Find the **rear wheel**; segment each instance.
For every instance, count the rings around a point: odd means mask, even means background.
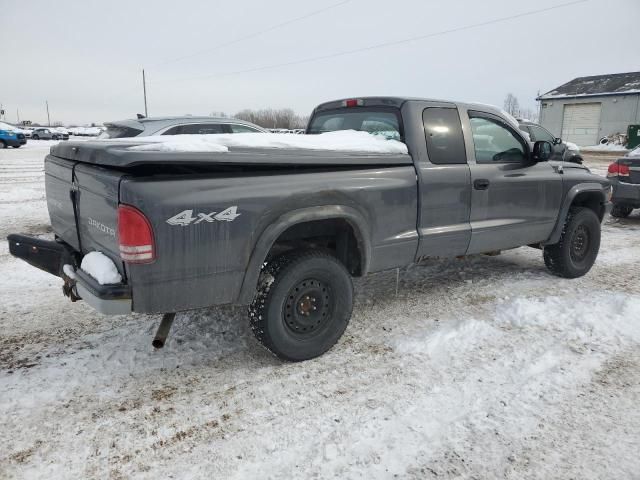
[[[7,146],[5,142],[6,141],[0,140],[0,149],[4,149],[8,147]]]
[[[35,140],[39,140],[39,136],[37,134],[33,134],[35,135],[32,135],[32,139]]]
[[[631,213],[633,209],[633,207],[626,205],[618,204],[614,204],[611,211],[611,216],[618,218],[624,218],[628,217]]]
[[[281,359],[292,361],[302,361],[316,357],[328,351],[339,339],[345,331],[351,316],[353,297],[353,288],[350,275],[344,266],[328,252],[315,250],[301,252],[289,253],[270,261],[263,270],[258,291],[249,309],[249,316],[251,327],[257,339],[269,350]]]
[[[554,275],[566,278],[576,278],[585,275],[592,267],[598,254],[600,243],[601,233],[599,217],[591,209],[580,207],[573,207],[568,214],[560,240],[557,244],[545,246],[544,251],[544,260],[547,267]]]
[[[14,145],[13,148],[17,148],[16,149],[21,147],[21,145]]]

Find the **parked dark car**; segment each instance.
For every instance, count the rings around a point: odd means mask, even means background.
[[[306,134],[351,130],[365,131],[404,142],[408,153],[378,153],[268,148],[231,147],[225,152],[148,151],[146,141],[65,142],[54,146],[45,160],[46,195],[55,241],[18,234],[9,235],[10,253],[65,280],[63,291],[74,300],[81,298],[101,313],[165,313],[158,335],[160,344],[176,311],[226,304],[249,305],[249,323],[258,341],[280,358],[297,362],[323,354],[338,341],[350,321],[354,294],[351,277],[407,266],[428,257],[451,257],[492,252],[524,246],[541,249],[544,262],[552,274],[571,279],[587,274],[595,262],[600,246],[600,223],[609,207],[610,182],[582,166],[565,162],[549,162],[553,144],[543,140],[530,145],[516,122],[503,115],[499,109],[477,104],[393,97],[372,97],[328,102],[314,109]],[[118,274],[118,283],[101,284],[81,267],[83,257],[97,251]]]
[[[518,120],[520,130],[526,132],[530,137],[532,143],[539,141],[545,141],[550,142],[553,146],[553,151],[552,160],[565,161],[580,164],[582,164],[583,160],[578,146],[571,142],[564,141],[560,138],[555,137],[546,129],[540,125],[526,120]]]
[[[619,218],[625,218],[629,216],[634,209],[640,208],[640,154],[636,155],[629,155],[622,157],[615,162],[609,165],[607,176],[611,182],[613,187],[612,199],[613,207],[610,215]]]

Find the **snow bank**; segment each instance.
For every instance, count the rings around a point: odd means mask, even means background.
[[[625,152],[628,150],[624,146],[620,145],[612,144],[600,144],[598,145],[582,147],[583,151],[587,151],[616,152]]]
[[[227,152],[229,147],[246,148],[276,148],[375,153],[402,154],[408,153],[406,145],[398,140],[388,140],[380,136],[361,131],[345,130],[313,135],[299,135],[264,133],[252,133],[197,135],[156,136],[135,138],[135,141],[145,142],[147,144],[129,147],[129,150],[142,151],[187,152]]]
[[[122,278],[112,260],[100,252],[93,251],[83,257],[81,264],[81,269],[87,273],[102,285],[107,284],[114,284],[122,282]]]
[[[631,151],[626,155],[631,156],[640,156],[640,146],[639,146],[634,149],[634,150]]]
[[[563,139],[563,141],[569,150],[578,151],[579,153],[580,149],[579,146],[576,144],[568,141],[564,141]]]
[[[585,342],[599,342],[614,341],[625,337],[640,342],[640,324],[637,320],[640,316],[640,299],[625,294],[608,294],[592,294],[590,298],[580,302],[570,302],[564,297],[530,298],[520,298],[500,304],[496,307],[495,321],[499,326],[510,328],[537,328],[567,332],[573,339]]]

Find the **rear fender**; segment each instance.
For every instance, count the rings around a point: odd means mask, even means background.
[[[254,246],[244,277],[240,293],[236,303],[241,304],[249,304],[254,297],[261,268],[269,252],[279,236],[289,228],[297,224],[312,221],[332,219],[343,219],[351,225],[355,233],[362,258],[362,276],[368,271],[371,257],[370,232],[369,226],[362,215],[354,208],[341,205],[327,205],[323,206],[305,208],[292,211],[283,215],[265,229]]]

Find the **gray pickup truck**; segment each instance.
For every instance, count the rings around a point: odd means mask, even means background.
[[[547,267],[555,275],[573,279],[589,272],[599,251],[601,220],[609,208],[610,187],[608,181],[577,164],[549,162],[553,146],[542,140],[530,146],[513,118],[487,105],[393,97],[372,97],[327,102],[314,109],[307,130],[307,135],[353,128],[405,142],[409,154],[381,154],[287,149],[233,148],[226,152],[133,151],[129,147],[137,144],[113,141],[71,142],[54,146],[45,161],[47,200],[55,241],[14,234],[9,236],[10,253],[64,280],[63,292],[74,300],[81,298],[99,311],[112,314],[133,312],[165,314],[157,336],[163,343],[175,312],[224,304],[249,305],[249,321],[258,340],[279,358],[296,361],[317,357],[332,347],[343,334],[351,315],[353,300],[352,277],[406,266],[425,258],[479,254],[527,246],[541,249]],[[100,251],[114,262],[123,280],[119,283],[102,285],[80,268],[83,256],[93,251]]]

